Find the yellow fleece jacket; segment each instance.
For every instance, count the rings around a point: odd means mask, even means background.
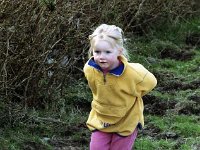
[[[92,58],[85,64],[84,69],[85,76],[87,80],[93,95],[92,105],[91,103],[92,108],[88,119],[86,124],[91,131],[98,130],[105,132],[112,132],[117,133],[123,136],[127,136],[133,133],[133,132],[139,123],[143,128],[144,122],[143,111],[144,109],[142,97],[156,86],[157,81],[153,74],[151,73],[140,64],[136,63],[129,63],[125,57],[121,56],[119,58],[122,63],[119,67],[111,71],[104,75],[100,67],[96,64]]]

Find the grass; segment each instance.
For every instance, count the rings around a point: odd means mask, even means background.
[[[173,115],[165,116],[161,117],[157,116],[148,115],[146,119],[147,119],[148,123],[148,124],[152,124],[156,127],[158,128],[163,132],[168,131],[166,130],[171,130],[178,133],[179,134],[184,137],[189,137],[193,136],[194,137],[198,137],[200,134],[200,121],[197,119],[200,119],[196,116],[178,115]]]
[[[179,116],[178,115],[172,116],[161,117],[149,115],[146,119],[147,125],[151,124],[155,125],[155,127],[159,128],[161,132],[161,135],[165,135],[165,133],[170,133],[174,134],[174,133],[178,136],[174,139],[168,138],[164,136],[157,136],[153,137],[145,135],[144,136],[142,135],[138,138],[137,139],[135,145],[135,149],[144,150],[169,150],[178,149],[183,150],[181,149],[188,150],[192,150],[197,149],[200,144],[199,140],[200,138],[200,133],[199,131],[200,127],[199,123],[200,123],[197,116],[187,116],[183,115]]]
[[[160,50],[167,48],[174,50],[179,50],[187,46],[185,43],[185,39],[188,33],[197,32],[195,33],[200,33],[200,19],[192,19],[192,20],[178,24],[171,25],[166,25],[157,30],[153,29],[151,33],[145,37],[130,37],[128,46],[131,61],[141,63],[160,78],[157,87],[149,95],[153,96],[157,99],[156,103],[162,102],[166,106],[170,102],[175,102],[174,106],[171,106],[165,110],[165,114],[157,114],[145,113],[145,123],[144,134],[140,133],[135,143],[135,149],[140,150],[171,150],[175,149],[184,150],[197,150],[200,146],[200,120],[199,113],[196,114],[191,111],[186,108],[199,108],[198,96],[200,92],[200,89],[188,86],[190,88],[180,89],[171,89],[163,90],[163,87],[170,86],[179,81],[185,85],[190,85],[194,81],[199,79],[200,65],[200,48],[196,47],[190,47],[195,52],[195,56],[192,59],[183,61],[169,58],[164,59],[160,58]],[[59,147],[77,149],[88,149],[90,137],[90,132],[85,125],[90,109],[91,94],[87,85],[84,79],[82,79],[77,82],[72,83],[68,88],[63,90],[63,95],[56,98],[57,102],[55,107],[52,107],[47,110],[27,110],[26,118],[24,117],[14,124],[10,123],[6,124],[0,128],[0,147],[3,149],[15,150],[22,149],[54,149]],[[191,101],[190,96],[195,96],[198,98]],[[185,110],[185,114],[179,110]],[[166,134],[172,134],[171,137]]]
[[[134,44],[128,46],[132,49],[131,60],[141,63],[145,66],[151,71],[157,70],[155,71],[161,74],[162,79],[158,85],[158,87],[149,95],[153,95],[162,102],[166,101],[166,106],[168,101],[175,101],[176,105],[172,109],[166,110],[166,115],[158,115],[146,114],[146,119],[147,133],[151,128],[152,126],[158,130],[158,136],[149,136],[151,133],[143,135],[138,137],[135,144],[135,149],[148,150],[163,150],[167,149],[194,150],[199,148],[200,144],[199,140],[200,136],[200,120],[199,115],[190,113],[186,114],[180,114],[179,111],[181,109],[187,109],[189,105],[192,108],[196,107],[198,112],[199,102],[194,102],[189,99],[191,96],[198,95],[200,91],[198,87],[191,89],[191,87],[184,89],[177,89],[164,91],[160,91],[159,86],[168,85],[172,85],[172,81],[175,82],[180,81],[185,85],[190,85],[194,81],[199,79],[200,53],[200,48],[196,47],[191,47],[195,54],[195,55],[192,59],[183,61],[169,58],[161,59],[160,56],[160,50],[167,48],[175,50],[180,50],[187,46],[185,43],[186,36],[190,33],[200,33],[200,27],[199,29],[200,19],[195,19],[187,22],[173,26],[160,29],[161,30],[153,30],[150,36],[149,40],[143,40],[144,37],[134,38],[132,43]],[[172,139],[168,138],[164,139],[161,135],[165,134],[167,132],[171,132],[179,137]],[[152,133],[154,135],[157,133]]]
[[[137,150],[167,150],[171,149],[169,150],[173,149],[173,148],[175,144],[175,142],[171,140],[166,140],[160,139],[162,140],[156,140],[150,137],[143,137],[145,138],[136,139],[135,148]]]
[[[12,129],[10,128],[6,129],[2,135],[0,135],[4,138],[0,138],[0,145],[1,149],[7,149],[11,150],[22,149],[27,144],[24,144],[29,142],[34,144],[35,142],[35,146],[31,146],[34,147],[42,147],[47,149],[51,147],[45,141],[41,139],[41,133],[39,134],[37,134],[37,132],[33,134],[25,127],[19,128],[20,127]],[[37,145],[39,146],[36,146]]]
[[[198,137],[200,134],[200,121],[198,121],[198,117],[194,116],[174,116],[176,117],[172,118],[172,122],[174,122],[171,127],[174,130],[178,133],[185,137]]]

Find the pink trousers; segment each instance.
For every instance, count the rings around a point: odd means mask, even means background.
[[[129,136],[124,137],[116,134],[117,133],[107,133],[99,131],[96,131],[92,133],[91,137],[90,146],[90,150],[132,150],[132,148],[134,144],[138,132],[136,128],[135,131]]]

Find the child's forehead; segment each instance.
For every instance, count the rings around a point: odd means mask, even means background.
[[[113,48],[114,47],[112,43],[110,41],[104,40],[98,40],[94,43],[93,47],[95,48],[102,47]]]

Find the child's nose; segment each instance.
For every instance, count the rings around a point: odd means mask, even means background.
[[[99,57],[101,59],[103,59],[105,57],[103,53],[101,53]]]

